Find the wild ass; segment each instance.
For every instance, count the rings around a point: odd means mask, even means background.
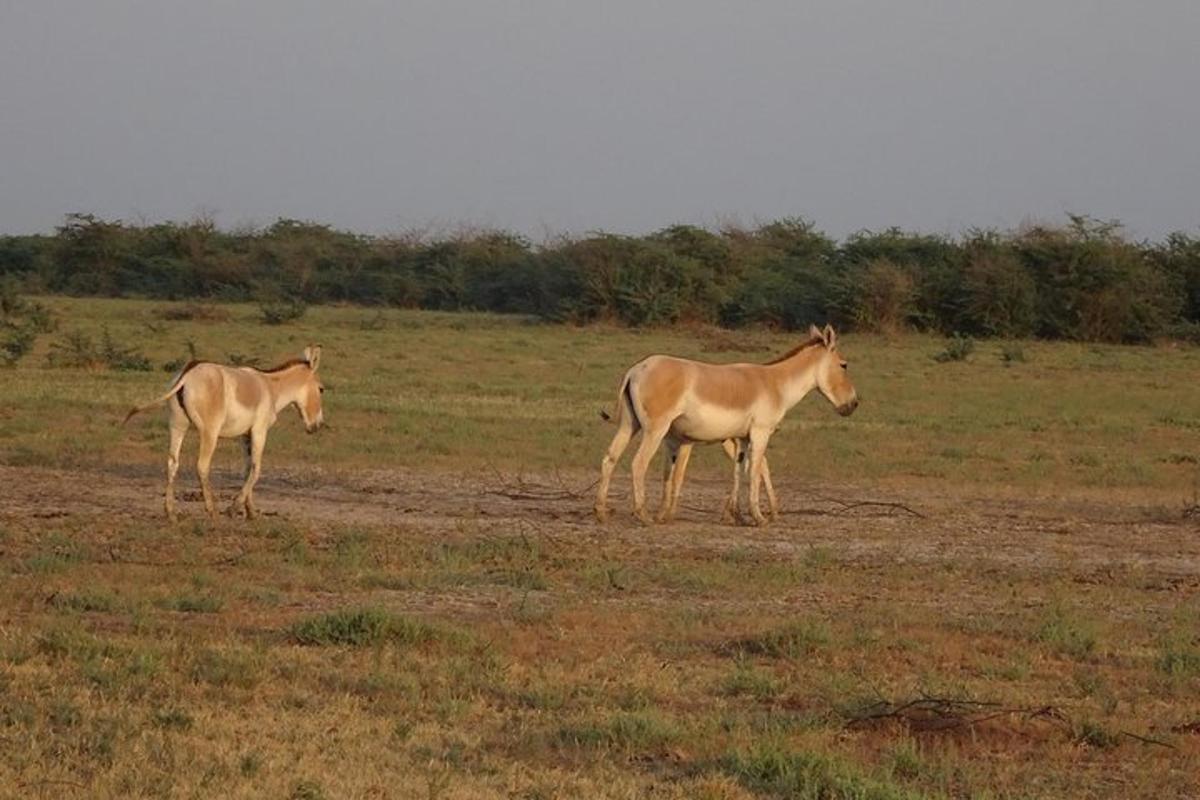
[[[722,442],[723,449],[734,465],[732,488],[723,508],[722,515],[723,521],[730,522],[740,521],[740,481],[742,471],[749,473],[749,438],[743,439],[727,439]],[[768,463],[765,453],[762,462],[762,479],[767,496],[770,520],[778,516],[779,506],[778,499],[770,475]],[[678,491],[676,491],[672,508],[664,521],[673,518],[678,504]],[[684,480],[681,473],[677,480],[681,487]]]
[[[749,445],[749,509],[757,525],[766,524],[759,505],[767,442],[788,411],[815,388],[845,417],[858,407],[857,393],[847,374],[847,363],[837,348],[837,334],[830,325],[821,330],[812,325],[808,339],[778,359],[764,364],[714,364],[655,354],[632,366],[624,375],[617,397],[616,421],[618,429],[603,460],[595,505],[596,516],[602,521],[608,517],[607,496],[613,469],[635,433],[642,431],[643,437],[632,464],[634,514],[645,524],[651,523],[645,507],[645,476],[650,460],[665,439],[669,451],[660,521],[669,520],[676,509],[686,463],[692,444],[746,440]]]
[[[125,423],[136,414],[165,403],[170,405],[170,440],[167,464],[165,509],[169,518],[176,519],[174,484],[183,440],[190,425],[196,425],[200,438],[197,466],[206,512],[215,518],[215,504],[209,481],[210,465],[219,438],[242,437],[246,459],[246,475],[242,488],[229,509],[232,515],[243,511],[248,518],[256,516],[252,491],[260,475],[262,456],[267,434],[280,412],[291,404],[297,407],[308,433],[313,433],[323,425],[322,395],[324,388],[316,373],[319,365],[321,346],[308,346],[302,356],[266,370],[249,367],[234,367],[194,360],[183,368],[165,394],[146,404],[132,409],[125,418]]]

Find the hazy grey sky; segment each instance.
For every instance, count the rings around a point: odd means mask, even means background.
[[[678,221],[705,224],[804,215],[832,234],[891,225],[954,234],[970,226],[1013,226],[1031,218],[1059,220],[1069,211],[1121,219],[1141,237],[1200,228],[1200,8],[1198,0],[789,0],[417,1],[400,2],[0,0],[0,232],[50,231],[70,210],[132,220],[184,219],[208,211],[223,227],[296,216],[377,234],[430,223],[492,224],[533,235],[601,229],[640,234]]]

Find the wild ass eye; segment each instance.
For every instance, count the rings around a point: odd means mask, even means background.
[[[325,390],[325,387],[321,386],[319,386],[318,389],[320,394],[323,394]]]
[[[843,370],[848,370],[848,362],[843,361],[840,365]]]

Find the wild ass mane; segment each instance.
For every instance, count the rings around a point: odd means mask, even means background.
[[[824,345],[825,341],[822,337],[816,336],[810,336],[810,338],[782,355],[763,364],[768,366],[778,364],[794,356],[804,350],[819,344]]]

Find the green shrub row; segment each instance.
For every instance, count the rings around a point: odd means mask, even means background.
[[[539,245],[505,231],[471,230],[442,235],[364,236],[312,223],[283,219],[266,228],[224,231],[205,220],[142,226],[71,214],[53,235],[0,237],[0,277],[14,276],[26,291],[92,296],[141,296],[166,299],[258,300],[271,321],[302,312],[305,303],[349,302],[370,305],[530,314],[553,320],[653,325],[687,322],[796,328],[826,320],[859,329],[886,331],[915,329],[967,335],[1139,342],[1159,337],[1200,338],[1200,238],[1178,232],[1160,242],[1130,241],[1116,224],[1075,216],[1064,226],[1028,226],[1012,232],[974,231],[955,237],[891,230],[855,233],[839,243],[802,219],[782,219],[751,229],[730,227],[717,231],[681,225],[639,237],[602,233],[558,238]]]

